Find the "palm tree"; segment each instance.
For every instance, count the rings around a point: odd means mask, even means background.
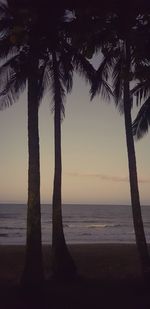
[[[49,62],[47,65],[47,78],[53,97],[54,125],[55,163],[53,193],[52,208],[52,220],[53,224],[52,231],[52,267],[54,276],[63,278],[74,277],[76,274],[76,268],[66,244],[65,238],[63,230],[62,213],[61,181],[62,176],[61,143],[61,121],[64,115],[65,110],[64,107],[64,100],[67,93],[71,91],[72,85],[73,72],[74,70],[83,75],[86,80],[91,81],[94,70],[92,66],[77,49],[70,44],[70,37],[67,37],[66,24],[61,22],[61,27],[59,26],[60,22],[58,19],[58,24],[55,24],[55,29],[53,26],[53,34],[55,38],[54,40],[50,40],[50,45],[48,46],[49,54]]]
[[[27,233],[26,256],[26,261],[24,271],[22,278],[22,282],[26,284],[26,283],[37,284],[43,282],[43,273],[42,256],[41,233],[41,221],[40,198],[40,172],[39,149],[39,144],[38,121],[38,114],[39,100],[38,96],[39,90],[39,84],[37,76],[38,74],[37,70],[38,66],[38,59],[35,58],[32,53],[29,62],[31,71],[28,77],[28,144],[29,156],[28,179],[28,201],[27,224]]]
[[[39,51],[37,42],[34,38],[35,31],[34,27],[25,31],[24,19],[22,17],[22,22],[21,26],[15,25],[13,26],[13,30],[8,31],[9,45],[13,45],[15,53],[1,66],[0,71],[3,77],[3,81],[2,85],[3,91],[1,91],[1,109],[10,105],[18,99],[20,94],[26,88],[26,84],[28,84],[28,145],[29,157],[28,180],[28,197],[27,220],[27,232],[26,255],[24,271],[22,277],[22,285],[40,285],[43,280],[42,250],[41,241],[41,224],[40,201],[40,175],[39,152],[38,116],[38,108],[42,93],[41,88],[42,83],[41,82],[42,76],[39,59],[39,55],[37,54],[37,50]],[[14,24],[15,20],[13,20]]]
[[[53,207],[53,214],[52,221],[53,223],[52,238],[53,270],[55,276],[64,277],[68,277],[74,276],[76,272],[76,268],[71,256],[66,245],[63,229],[62,218],[62,212],[61,189],[61,175],[62,171],[61,152],[61,115],[64,110],[63,100],[65,95],[65,89],[63,84],[66,84],[68,91],[71,90],[72,84],[72,66],[70,72],[66,72],[68,76],[66,76],[63,66],[61,66],[60,58],[54,49],[52,52],[52,84],[53,88],[52,90],[54,94],[53,96],[54,104],[54,130],[55,152],[55,165],[54,176],[53,199],[52,203]]]
[[[41,224],[40,201],[40,176],[39,153],[39,145],[38,122],[38,114],[39,98],[37,98],[39,89],[38,86],[36,64],[32,60],[30,63],[30,69],[32,69],[28,77],[27,75],[25,80],[16,80],[13,84],[11,83],[11,92],[7,93],[8,98],[5,103],[7,106],[13,103],[13,101],[19,98],[19,92],[23,91],[25,87],[22,82],[26,84],[26,79],[28,83],[28,145],[29,157],[28,180],[28,197],[27,220],[27,234],[26,251],[26,255],[25,266],[22,278],[22,285],[32,285],[41,283],[43,280],[42,252],[41,241]],[[1,99],[4,105],[4,97],[7,98],[3,91]],[[13,85],[15,88],[15,90],[12,89]],[[15,84],[19,83],[19,85]]]
[[[92,98],[103,90],[103,86],[105,86],[107,92],[108,85],[108,81],[110,82],[112,77],[112,82],[113,92],[116,103],[124,114],[128,161],[130,185],[131,199],[133,218],[135,233],[137,247],[140,259],[144,274],[149,274],[150,268],[150,261],[145,236],[141,212],[138,183],[134,142],[132,132],[132,121],[131,117],[132,99],[130,92],[131,83],[134,79],[138,50],[137,51],[139,41],[138,24],[141,21],[133,18],[136,16],[128,16],[128,21],[126,21],[124,13],[119,12],[118,14],[107,15],[104,30],[108,34],[101,42],[97,40],[97,44],[104,56],[104,58],[95,76],[95,81],[91,90]]]

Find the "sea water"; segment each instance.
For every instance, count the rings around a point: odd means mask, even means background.
[[[131,206],[125,205],[92,205],[66,204],[62,206],[63,212],[63,223],[65,236],[67,243],[131,243],[135,243],[135,237],[132,216]],[[24,204],[0,204],[0,244],[25,244],[26,238],[26,224],[27,206]],[[52,237],[52,205],[42,205],[41,207],[42,217],[42,240],[43,244],[50,244]],[[146,237],[147,240],[150,244],[150,206],[142,206],[142,212]]]

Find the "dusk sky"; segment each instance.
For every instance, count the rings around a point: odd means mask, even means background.
[[[117,110],[113,102],[105,102],[98,96],[90,103],[89,90],[89,86],[85,84],[82,78],[75,75],[72,94],[67,96],[66,106],[66,116],[62,124],[62,147],[63,169],[63,184],[62,189],[63,203],[116,204],[130,204],[130,191],[129,187],[126,145],[124,129],[124,119]],[[18,102],[8,109],[4,111],[0,112],[0,139],[1,143],[0,160],[0,202],[18,202],[26,203],[27,199],[27,178],[28,160],[27,137],[27,107],[26,92],[20,98]],[[51,98],[49,93],[44,99],[40,107],[39,114],[39,121],[41,161],[41,199],[42,203],[51,203],[52,199],[53,177],[54,168],[53,155],[54,148],[53,141],[53,116],[51,113]],[[150,135],[148,135],[136,143],[136,150],[140,192],[142,204],[149,204],[150,190]]]

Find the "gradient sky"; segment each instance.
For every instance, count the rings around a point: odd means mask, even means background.
[[[100,204],[104,203],[115,204],[130,204],[130,192],[128,178],[128,172],[127,157],[124,127],[124,118],[119,113],[112,102],[104,102],[100,97],[96,97],[91,103],[89,96],[89,88],[81,78],[75,75],[72,94],[67,96],[66,107],[66,116],[62,124],[62,144],[63,166],[63,179],[62,194],[64,203],[91,203]],[[1,144],[0,159],[0,202],[27,202],[27,176],[28,160],[27,137],[27,107],[26,92],[20,98],[18,102],[8,109],[4,111],[0,112],[0,140]],[[52,197],[54,162],[53,153],[54,149],[53,142],[53,116],[51,113],[51,99],[49,93],[44,99],[40,107],[39,114],[39,121],[41,161],[41,201],[44,203],[51,203]],[[141,200],[142,204],[149,204],[150,190],[150,136],[148,135],[136,143],[136,147],[138,171]]]

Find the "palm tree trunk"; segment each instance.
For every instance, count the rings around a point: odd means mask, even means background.
[[[124,109],[125,125],[126,137],[127,147],[128,161],[129,171],[130,187],[132,207],[133,219],[135,234],[137,247],[142,267],[143,271],[145,275],[149,273],[150,269],[150,261],[146,241],[143,224],[141,210],[139,193],[138,184],[136,161],[134,142],[132,131],[131,105],[130,96],[129,76],[130,70],[130,47],[127,41],[125,44],[125,51],[126,63],[124,83]]]
[[[59,71],[57,59],[55,51],[53,53],[53,62],[54,78],[55,96],[54,101],[55,99],[54,118],[54,135],[55,159],[54,157],[55,163],[54,176],[53,199],[52,220],[53,224],[52,233],[52,257],[53,255],[52,266],[54,275],[58,277],[70,277],[75,274],[76,270],[74,263],[66,245],[63,229],[62,216],[62,211],[61,188],[62,165],[61,158],[61,106],[62,100],[61,95],[59,75]]]
[[[38,91],[37,68],[38,63],[32,57],[31,64],[31,74],[28,80],[28,146],[29,156],[28,179],[28,198],[27,221],[27,232],[26,255],[25,266],[22,278],[22,283],[25,285],[38,285],[42,283],[43,279],[42,253],[41,236],[41,221],[40,198],[40,173],[39,150],[39,144],[38,121],[38,99],[37,95]]]

